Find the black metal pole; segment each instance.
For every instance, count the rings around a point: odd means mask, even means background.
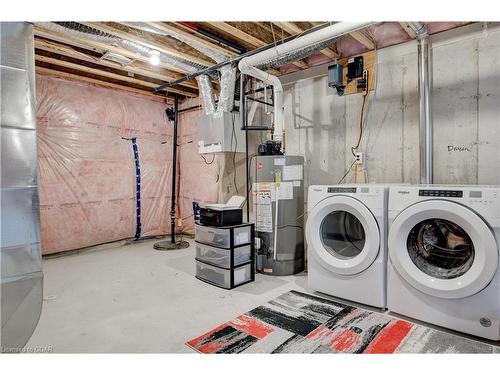
[[[178,107],[179,98],[175,95],[174,104],[174,113],[175,115],[174,120],[173,139],[172,144],[173,153],[172,182],[172,195],[170,216],[171,222],[171,244],[175,243],[175,227],[176,205],[176,185],[177,163],[177,140],[178,118],[179,114]]]
[[[246,214],[247,222],[251,221],[250,220],[250,203],[249,198],[250,194],[249,189],[249,173],[250,175],[249,166],[248,138],[248,131],[246,109],[245,82],[246,77],[243,73],[240,76],[240,121],[241,125],[245,130],[245,144],[246,166]]]

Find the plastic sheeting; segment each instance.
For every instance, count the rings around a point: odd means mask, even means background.
[[[142,96],[41,75],[37,75],[37,113],[42,250],[44,254],[59,252],[134,237],[136,228],[135,193],[135,166],[131,141],[122,138],[137,137],[141,169],[142,237],[169,233],[169,225],[172,137],[172,128],[165,115],[166,104]]]

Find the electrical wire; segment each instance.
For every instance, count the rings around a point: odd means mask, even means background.
[[[202,158],[204,160],[205,164],[210,165],[214,162],[216,154],[215,156],[215,153],[213,153],[213,158],[209,163],[206,159],[203,154],[199,154]]]
[[[337,184],[341,184],[344,179],[345,179],[352,169],[352,168],[356,162],[356,160],[354,160],[343,176]]]
[[[357,150],[359,147],[362,139],[363,133],[364,110],[365,109],[366,99],[368,95],[368,81],[367,84],[367,94],[363,95],[363,100],[361,110],[359,126],[359,133],[357,142],[355,146],[351,147],[351,151],[352,155],[356,157],[355,150]]]

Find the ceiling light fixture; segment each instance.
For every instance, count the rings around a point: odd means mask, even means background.
[[[151,64],[155,66],[159,65],[160,61],[160,52],[156,50],[151,50],[150,52],[150,56],[149,60]]]

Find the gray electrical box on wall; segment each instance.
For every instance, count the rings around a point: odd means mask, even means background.
[[[223,152],[245,152],[245,135],[241,128],[238,114],[233,112],[217,112],[213,114],[202,114],[199,119],[197,124],[198,132],[198,150],[200,154]]]

